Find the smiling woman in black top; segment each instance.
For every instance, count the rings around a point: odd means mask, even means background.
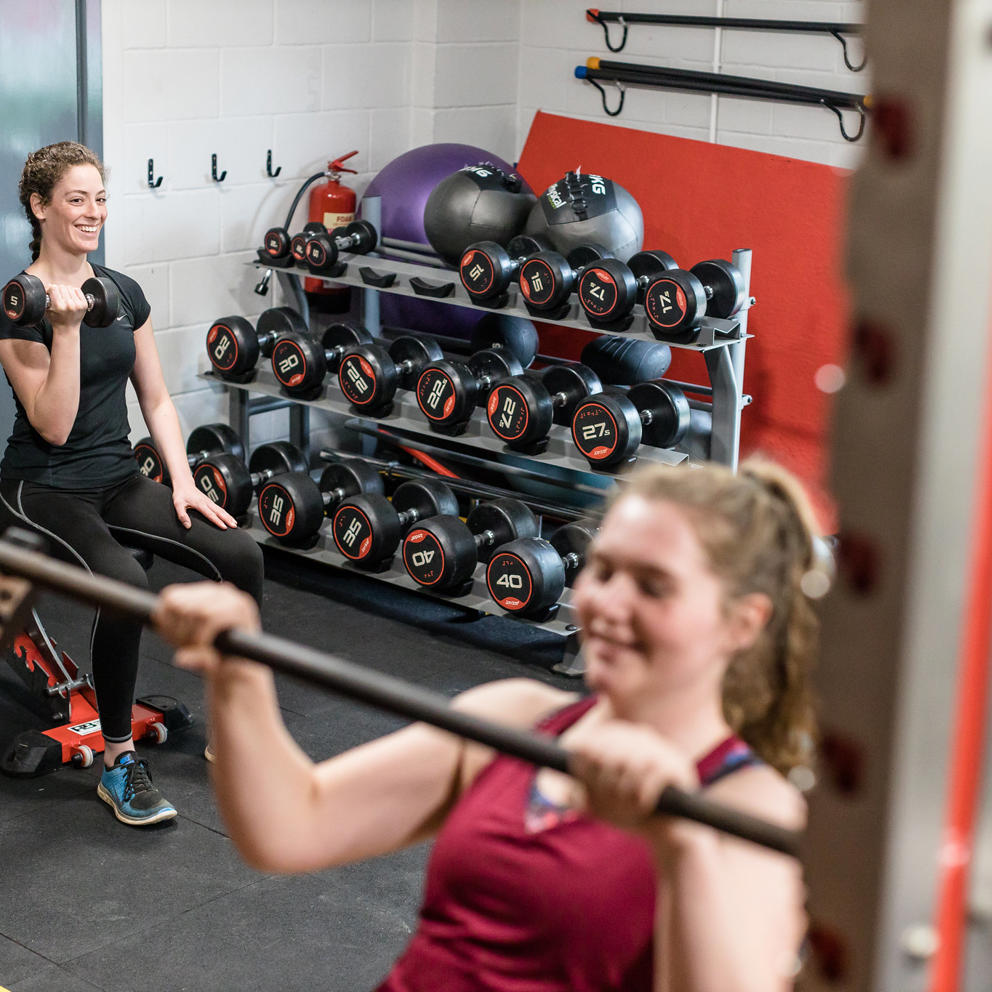
[[[178,417],[165,383],[154,339],[149,305],[138,283],[121,273],[89,262],[108,214],[103,168],[93,151],[75,142],[59,142],[29,155],[20,181],[20,199],[32,228],[32,261],[25,271],[41,280],[49,297],[49,308],[37,325],[16,325],[0,311],[0,361],[15,396],[15,421],[0,468],[0,502],[5,524],[17,523],[42,533],[52,553],[96,572],[138,585],[148,585],[144,571],[123,543],[147,549],[209,577],[231,581],[260,601],[263,569],[260,550],[249,535],[236,529],[236,522],[193,484]],[[145,760],[136,759],[131,732],[131,710],[137,674],[141,625],[97,611],[91,642],[92,666],[105,747],[105,768],[97,791],[123,823],[144,825],[176,817],[176,811],[152,784]],[[130,443],[125,387],[132,382],[143,417],[172,479],[172,490],[139,475]],[[105,328],[86,324],[87,302],[80,286],[94,276],[114,282],[122,301],[117,319]]]

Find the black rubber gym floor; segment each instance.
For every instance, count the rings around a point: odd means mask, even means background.
[[[314,990],[357,992],[373,988],[409,938],[419,900],[426,845],[350,867],[305,876],[268,876],[242,864],[220,823],[208,781],[200,678],[169,666],[170,649],[146,632],[138,691],[173,695],[187,705],[197,722],[161,745],[139,744],[157,784],[180,812],[176,821],[145,829],[124,827],[95,795],[100,764],[29,779],[0,778],[0,986],[14,992],[233,992]],[[582,683],[550,671],[564,649],[560,637],[497,616],[484,617],[361,577],[323,570],[300,572],[299,560],[268,549],[263,621],[267,631],[333,652],[448,695],[493,678],[528,675],[574,690]],[[402,721],[294,680],[280,677],[280,699],[287,725],[307,752],[317,760],[398,727]],[[50,632],[85,671],[91,612],[80,605],[46,596],[39,610]],[[24,729],[46,726],[40,709],[5,661],[0,666],[0,746]],[[191,575],[157,560],[149,573],[154,589]]]

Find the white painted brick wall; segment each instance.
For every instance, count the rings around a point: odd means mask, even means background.
[[[265,228],[282,223],[301,180],[326,166],[327,159],[357,148],[348,182],[359,194],[382,167],[411,146],[453,140],[477,145],[515,162],[536,110],[850,167],[857,163],[862,147],[841,140],[834,115],[822,108],[650,88],[629,88],[622,117],[607,118],[594,88],[574,78],[574,68],[590,56],[735,74],[858,92],[868,90],[869,73],[852,74],[843,65],[839,43],[829,37],[632,25],[626,49],[613,55],[604,45],[602,28],[585,20],[585,0],[143,0],[103,0],[104,154],[110,168],[111,218],[106,234],[107,262],[138,277],[151,301],[163,366],[186,432],[198,423],[227,418],[227,394],[195,377],[204,364],[203,337],[212,320],[232,312],[255,318],[263,308],[284,303],[277,286],[264,298],[252,293],[259,274],[248,264]],[[821,0],[617,0],[610,9],[860,22],[861,3]],[[286,435],[286,415],[278,411],[253,419],[253,442]],[[165,180],[156,192],[145,186],[148,157]],[[229,175],[222,185],[210,179],[210,154]],[[264,175],[268,149],[282,172],[273,180]],[[131,394],[133,437],[145,430]],[[315,428],[333,437],[333,425],[315,416]],[[854,39],[851,56],[861,59],[861,42]]]

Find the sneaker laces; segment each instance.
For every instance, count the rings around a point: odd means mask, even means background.
[[[138,759],[123,766],[125,770],[125,777],[124,798],[129,801],[136,793],[153,790],[152,782],[147,762],[143,759]]]

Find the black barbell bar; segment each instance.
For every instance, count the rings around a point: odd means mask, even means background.
[[[554,742],[522,730],[497,724],[453,708],[446,697],[380,672],[371,671],[332,655],[272,635],[231,628],[217,635],[213,646],[223,654],[251,659],[280,672],[299,677],[394,714],[424,722],[532,764],[569,774],[570,754]],[[148,626],[159,604],[158,595],[56,560],[28,546],[37,544],[37,538],[29,532],[11,527],[0,541],[0,571],[70,597],[133,618]],[[665,787],[658,801],[656,812],[685,818],[787,855],[799,857],[799,833],[674,787]],[[4,618],[4,639],[19,632],[9,630],[12,603],[24,586],[15,580],[13,586],[0,582],[0,613]]]

